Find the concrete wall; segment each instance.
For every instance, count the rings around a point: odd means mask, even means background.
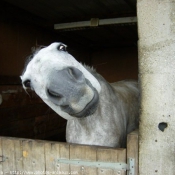
[[[175,0],[138,0],[137,3],[139,38],[139,69],[141,93],[140,137],[139,158],[139,175],[175,175],[175,101]]]

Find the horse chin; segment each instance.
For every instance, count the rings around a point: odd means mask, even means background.
[[[81,112],[76,113],[72,114],[74,113],[70,114],[72,113],[68,114],[70,115],[77,118],[84,118],[94,114],[96,112],[98,105],[99,101],[99,97],[98,93],[94,88],[94,95],[93,99],[89,102]]]

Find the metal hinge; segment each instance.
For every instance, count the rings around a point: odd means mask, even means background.
[[[134,170],[135,164],[135,160],[132,158],[128,158],[128,168],[127,175],[134,175],[135,173],[135,168]]]
[[[0,155],[0,163],[5,161],[6,157],[2,155],[1,157]]]
[[[128,164],[121,162],[117,163],[109,162],[99,162],[91,161],[77,160],[61,159],[57,159],[58,162],[61,163],[74,165],[78,165],[83,167],[84,166],[91,166],[99,168],[104,168],[109,169],[120,170],[127,171],[127,175],[134,175],[134,160],[133,158],[129,158],[128,160]]]
[[[91,161],[77,160],[61,159],[57,159],[58,162],[61,163],[74,165],[78,165],[83,167],[86,166],[90,166],[100,168],[112,169],[116,170],[120,170],[127,171],[127,175],[134,175],[135,171],[134,167],[135,163],[133,158],[128,158],[128,164],[121,162],[117,163],[111,162],[99,162]],[[2,155],[1,157],[0,155],[0,163],[5,162],[6,158],[6,157]]]

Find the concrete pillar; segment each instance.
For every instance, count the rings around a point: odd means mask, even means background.
[[[139,74],[141,93],[141,113],[140,130],[139,153],[139,175],[175,175],[175,0],[137,0],[138,27],[139,37]]]

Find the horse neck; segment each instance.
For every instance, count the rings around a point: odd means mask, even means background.
[[[118,120],[120,119],[115,117],[117,109],[118,106],[117,106],[116,100],[117,102],[117,97],[113,89],[109,83],[100,76],[98,79],[101,85],[101,91],[99,95],[99,103],[96,111],[93,115],[83,118],[79,119],[75,118],[73,122],[76,127],[81,129],[85,128],[85,129],[93,127],[94,128],[99,126],[100,125],[106,125],[106,123],[114,122],[119,123],[123,122]],[[93,128],[92,132],[94,130]],[[115,104],[116,102],[116,105],[113,104]]]

